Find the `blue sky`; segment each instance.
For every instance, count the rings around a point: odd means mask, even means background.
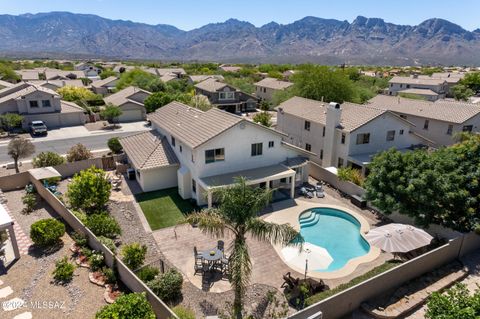
[[[273,21],[284,24],[289,23],[309,15],[318,17],[352,21],[358,15],[383,18],[388,22],[414,25],[433,17],[444,18],[460,25],[470,31],[480,27],[480,0],[356,0],[224,0],[218,1],[208,0],[70,0],[0,0],[0,14],[15,14],[57,11],[65,11],[94,14],[109,18],[128,20],[153,24],[170,24],[184,30],[189,30],[213,22],[222,22],[229,18],[235,18],[250,22],[257,26]]]

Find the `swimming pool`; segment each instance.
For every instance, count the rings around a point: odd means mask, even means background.
[[[301,214],[299,218],[300,228],[300,232],[306,242],[325,248],[333,259],[327,269],[311,269],[320,272],[329,272],[341,269],[352,259],[368,254],[370,250],[370,245],[361,234],[360,230],[361,226],[359,221],[350,214],[340,210],[332,208],[313,208]]]

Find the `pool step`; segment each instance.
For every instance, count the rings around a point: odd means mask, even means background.
[[[310,217],[303,220],[300,220],[300,226],[303,227],[308,227],[316,224],[317,223],[318,223],[320,216],[320,214],[312,214],[313,216],[313,218],[310,218]]]
[[[306,217],[302,217],[299,219],[299,223],[301,224],[309,222],[315,219],[317,214],[312,212],[311,214]]]

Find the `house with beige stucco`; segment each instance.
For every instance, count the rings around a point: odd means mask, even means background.
[[[213,192],[216,188],[228,186],[235,182],[235,178],[242,176],[246,178],[249,184],[261,187],[275,189],[274,199],[294,198],[296,186],[308,181],[308,152],[283,141],[284,134],[249,121],[239,116],[214,108],[205,112],[177,102],[173,102],[148,115],[154,130],[120,138],[120,142],[135,173],[139,185],[145,192],[168,188],[177,187],[181,198],[194,200],[200,206],[206,205],[210,207],[214,201]]]
[[[145,99],[149,97],[151,93],[136,87],[130,86],[104,98],[104,102],[120,108],[122,110],[122,114],[118,118],[118,122],[128,122],[141,121],[146,119],[146,110],[144,104]]]
[[[414,75],[410,77],[394,76],[389,82],[388,90],[387,94],[391,96],[395,96],[402,93],[418,95],[427,98],[432,101],[438,99],[444,99],[449,91],[449,87],[446,80],[442,78],[423,77],[423,76]],[[434,93],[432,96],[432,92]]]
[[[262,100],[271,101],[275,93],[285,90],[294,85],[293,83],[285,81],[280,80],[275,78],[269,78],[267,77],[258,82],[254,83],[256,96]]]

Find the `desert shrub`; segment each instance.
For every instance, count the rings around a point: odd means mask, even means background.
[[[159,269],[151,266],[145,266],[136,273],[139,278],[145,283],[150,281],[154,279],[159,273]]]
[[[92,271],[97,271],[101,269],[104,265],[104,257],[102,253],[94,251],[89,258],[89,260],[90,266]]]
[[[116,276],[114,271],[110,268],[106,266],[104,266],[101,270],[101,271],[105,277],[106,283],[110,284],[114,284],[116,281]]]
[[[109,148],[113,153],[118,154],[122,152],[123,148],[120,143],[118,138],[117,137],[113,137],[108,140],[107,144]]]
[[[194,312],[190,309],[180,305],[179,305],[175,307],[171,310],[181,319],[195,319],[196,317]]]
[[[64,235],[65,231],[65,225],[61,222],[57,220],[52,218],[43,219],[36,222],[31,225],[30,236],[33,242],[37,245],[45,247],[51,246],[59,242],[60,238]]]
[[[109,238],[115,238],[116,236],[121,234],[121,229],[119,225],[115,219],[111,216],[106,213],[100,213],[98,214],[92,214],[87,217],[86,226],[97,236],[103,236]]]
[[[55,265],[55,269],[53,272],[53,278],[54,278],[56,282],[60,282],[64,283],[68,282],[72,280],[75,267],[72,263],[68,262],[68,260],[67,256],[66,256],[61,259],[56,261]]]
[[[120,296],[116,299],[115,303],[105,306],[97,312],[95,318],[98,319],[144,319],[155,319],[156,317],[150,304],[147,300],[145,293],[131,293]]]
[[[73,215],[74,215],[84,224],[85,224],[87,220],[87,216],[86,213],[80,211],[72,210]]]
[[[339,168],[337,172],[338,172],[338,176],[339,180],[344,181],[349,181],[357,185],[362,186],[363,186],[364,181],[364,177],[362,175],[360,170],[352,168],[353,167],[346,167],[344,168]]]
[[[67,195],[71,206],[75,209],[81,209],[88,214],[91,213],[100,212],[105,206],[109,199],[111,190],[111,184],[107,179],[103,170],[93,167],[82,171],[74,176],[71,183],[68,186]]]
[[[125,264],[128,267],[132,270],[138,269],[143,263],[146,255],[147,249],[146,245],[141,245],[138,243],[134,243],[127,245],[123,246],[122,251],[122,256],[123,256],[122,260]]]
[[[67,154],[67,161],[69,162],[73,162],[80,161],[88,159],[92,157],[92,155],[89,149],[87,149],[85,145],[79,143],[71,147]]]
[[[30,213],[33,211],[37,201],[35,194],[31,193],[26,193],[22,198],[22,202],[24,205],[23,212],[26,213]]]
[[[116,246],[114,242],[111,238],[108,238],[104,236],[98,236],[98,240],[104,245],[113,253],[115,254],[116,250]]]
[[[265,112],[258,113],[253,117],[253,121],[256,123],[260,124],[267,127],[271,127],[272,125],[271,118],[273,117],[268,112],[264,111]]]
[[[83,247],[87,245],[88,241],[87,236],[83,234],[76,232],[74,232],[71,236],[74,241],[78,246]]]
[[[58,154],[53,152],[40,152],[34,159],[33,157],[32,163],[35,168],[53,166],[61,165],[65,162],[64,158]]]
[[[147,286],[161,299],[166,302],[171,302],[176,300],[181,297],[182,291],[183,277],[177,270],[172,269],[151,281],[147,283]]]

